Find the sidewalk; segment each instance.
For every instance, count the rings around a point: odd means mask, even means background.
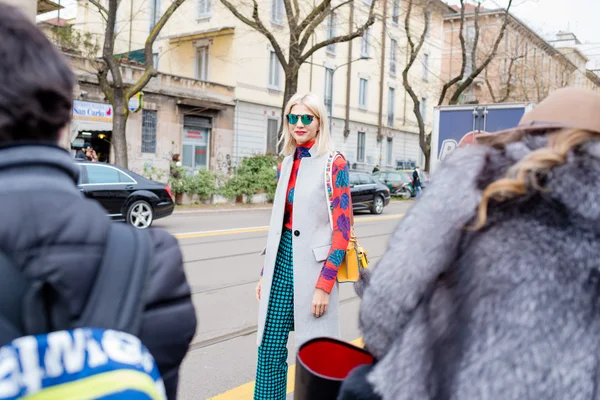
[[[272,204],[268,203],[258,204],[245,204],[238,203],[234,204],[218,204],[214,205],[208,204],[200,204],[176,206],[173,215],[179,215],[197,213],[215,213],[232,212],[255,211],[270,211],[272,208]]]

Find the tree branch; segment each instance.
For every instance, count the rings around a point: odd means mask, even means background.
[[[306,29],[303,35],[303,37],[300,43],[300,51],[304,50],[316,28],[329,16],[334,13],[338,9],[345,5],[352,3],[355,0],[348,0],[327,11],[324,12],[315,19]],[[299,34],[302,34],[302,31],[299,31]]]
[[[133,86],[132,86],[126,91],[125,96],[127,101],[137,93],[141,91],[147,84],[151,78],[157,75],[157,72],[154,67],[153,52],[153,46],[156,39],[169,19],[179,7],[183,4],[185,0],[175,0],[169,7],[161,17],[160,19],[152,29],[146,40],[144,52],[145,56],[145,70],[143,74]]]
[[[471,51],[471,55],[472,71],[477,63],[477,52],[479,36],[480,31],[479,24],[479,18],[481,5],[480,1],[475,9],[474,22],[474,26],[475,34],[473,40]]]
[[[524,58],[524,57],[525,56],[521,55],[516,57],[512,57],[508,68],[507,83],[506,91],[500,102],[506,102],[510,96],[512,87],[513,71],[513,67],[515,66],[515,62],[519,59]]]
[[[290,34],[293,35],[297,35],[296,27],[297,27],[298,20],[298,16],[294,11],[290,0],[283,0],[290,29]],[[274,1],[279,1],[277,0],[271,0]]]
[[[107,9],[97,0],[89,0],[89,1],[92,5],[96,6],[100,14],[106,22],[108,19],[108,15],[109,13]]]
[[[466,46],[464,34],[465,13],[465,9],[464,0],[460,0],[461,8],[460,23],[459,34],[459,38],[461,45],[462,61],[461,70],[458,76],[455,77],[443,85],[443,86],[438,103],[438,105],[442,105],[445,99],[448,90],[457,83],[463,79],[466,66]]]
[[[486,68],[485,73],[485,82],[491,97],[493,103],[497,103],[496,96],[495,96],[493,88],[489,80],[488,75],[488,71]]]
[[[109,7],[107,17],[107,24],[105,34],[102,57],[112,76],[113,82],[113,88],[122,88],[123,86],[122,76],[119,68],[114,56],[114,29],[118,4],[118,0],[109,0]]]
[[[298,28],[299,32],[303,32],[308,26],[312,24],[313,21],[325,11],[329,9],[331,4],[331,0],[325,0],[311,11],[311,12],[300,24]]]
[[[410,53],[409,59],[402,73],[403,81],[403,85],[413,102],[413,111],[416,118],[419,130],[419,141],[420,147],[424,153],[427,153],[428,148],[425,136],[425,126],[422,114],[420,108],[420,101],[411,84],[408,75],[425,41],[427,33],[429,29],[429,20],[424,12],[424,28],[416,45],[411,33],[410,26],[411,16],[414,3],[414,0],[409,0],[405,17],[404,25]],[[429,0],[424,9],[428,9],[431,2]]]
[[[227,0],[220,0],[222,4],[226,6],[239,20],[264,35],[270,42],[283,68],[286,69],[288,64],[283,51],[273,34],[265,27],[260,18],[258,8],[258,4],[256,0],[253,0],[253,9],[252,20],[242,15],[234,5]]]
[[[512,4],[513,0],[509,0],[509,3],[506,9],[504,21],[495,42],[491,53],[487,57],[482,64],[473,70],[467,79],[460,84],[451,98],[449,102],[451,104],[456,104],[462,93],[471,85],[474,80],[490,63],[496,56],[499,45],[504,35],[507,25],[508,25],[510,16],[509,11]]]
[[[347,34],[328,39],[316,44],[300,57],[300,65],[304,62],[314,53],[320,49],[333,44],[341,42],[346,42],[354,39],[355,38],[363,36],[364,32],[373,24],[375,20],[374,9],[377,0],[372,0],[367,21],[359,28],[354,32]]]

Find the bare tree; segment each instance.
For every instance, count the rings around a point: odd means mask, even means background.
[[[108,0],[108,8],[103,5],[104,1],[96,0],[89,0],[95,6],[106,23],[106,28],[104,34],[104,43],[102,49],[102,62],[96,63],[97,70],[96,72],[101,90],[112,105],[114,110],[113,121],[112,141],[115,151],[115,164],[124,167],[128,167],[126,125],[129,114],[128,104],[130,99],[142,90],[157,73],[154,67],[153,56],[153,44],[161,31],[169,19],[185,0],[173,0],[169,7],[156,23],[150,31],[145,41],[144,50],[145,61],[143,74],[135,83],[131,84],[124,82],[119,66],[120,62],[114,54],[115,42],[115,29],[116,15],[120,0]]]
[[[421,104],[419,98],[413,88],[409,75],[410,70],[417,59],[424,43],[429,29],[429,19],[425,13],[423,13],[424,21],[424,28],[416,42],[411,31],[411,17],[416,0],[408,0],[404,26],[408,44],[408,59],[405,67],[402,73],[404,88],[411,98],[413,103],[413,111],[416,118],[419,131],[419,144],[421,149],[425,156],[425,170],[429,170],[430,150],[430,142],[426,136],[425,124],[421,110]],[[430,8],[433,0],[426,0],[425,6],[424,10]]]
[[[516,89],[516,85],[514,84],[515,72],[517,66],[520,59],[524,58],[524,55],[518,55],[510,58],[505,76],[506,76],[505,82],[500,81],[502,86],[501,89],[501,97],[496,96],[493,86],[491,82],[488,74],[489,68],[486,68],[485,73],[485,82],[493,102],[496,103],[502,103],[508,101],[513,93]]]
[[[461,45],[462,61],[461,69],[459,74],[444,84],[439,98],[438,105],[443,105],[448,95],[448,91],[452,89],[453,91],[449,97],[448,104],[456,104],[460,101],[460,96],[471,86],[474,81],[486,68],[497,55],[499,45],[504,36],[507,27],[510,21],[510,16],[509,12],[512,5],[513,0],[509,0],[501,27],[490,52],[482,57],[478,56],[482,53],[479,48],[480,27],[479,22],[481,3],[478,3],[475,9],[473,18],[474,24],[474,36],[472,44],[470,42],[468,50],[464,33],[465,27],[465,4],[464,0],[460,0],[461,7],[460,14],[459,40]],[[471,72],[465,77],[468,62],[471,62]],[[477,60],[481,58],[481,63]],[[470,52],[470,61],[469,58],[469,50]]]
[[[362,36],[367,28],[375,22],[375,6],[378,0],[371,0],[368,17],[365,23],[347,33],[313,43],[307,48],[308,44],[314,36],[316,28],[331,15],[346,6],[352,7],[355,0],[346,0],[335,6],[332,6],[332,0],[323,0],[318,4],[310,8],[310,12],[303,12],[300,5],[305,5],[309,2],[299,2],[299,0],[283,0],[285,12],[289,29],[289,38],[287,46],[287,56],[284,51],[285,46],[276,38],[277,34],[269,30],[261,18],[257,0],[251,0],[251,16],[244,15],[242,4],[248,4],[249,0],[237,5],[230,0],[220,0],[223,5],[232,12],[235,17],[267,38],[273,48],[285,74],[285,84],[283,102],[283,107],[292,95],[297,92],[300,66],[309,59],[315,52],[332,44],[346,42]]]

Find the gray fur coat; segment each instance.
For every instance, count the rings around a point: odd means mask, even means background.
[[[434,177],[424,194],[401,222],[390,240],[388,250],[373,270],[365,287],[357,287],[362,299],[360,321],[366,347],[380,360],[368,375],[368,381],[384,399],[405,400],[447,400],[600,399],[600,143],[592,143],[569,155],[567,162],[550,172],[545,181],[546,191],[528,194],[520,199],[490,206],[488,223],[481,231],[465,231],[464,226],[472,223],[483,187],[504,175],[508,167],[534,149],[546,144],[544,137],[528,137],[522,142],[511,144],[504,151],[478,147],[457,150]]]

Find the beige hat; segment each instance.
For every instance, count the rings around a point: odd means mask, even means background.
[[[518,130],[523,131],[544,130],[566,128],[572,128],[585,130],[600,133],[600,94],[591,90],[575,88],[563,88],[553,92],[530,111],[524,114],[517,127],[510,129],[497,132],[492,135]]]

